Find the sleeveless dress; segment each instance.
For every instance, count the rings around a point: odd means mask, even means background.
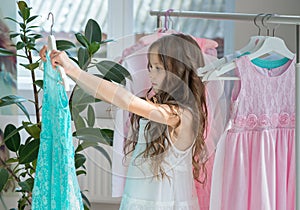
[[[271,69],[263,68],[254,65],[246,55],[236,60],[236,70],[241,80],[235,84],[232,95],[232,102],[229,125],[226,131],[217,146],[214,166],[213,171],[212,190],[210,206],[212,210],[295,210],[295,155],[294,151],[295,147],[295,59],[292,60],[280,67]]]
[[[44,84],[43,88],[44,92],[43,98],[42,121],[42,130],[40,136],[40,144],[36,170],[36,173],[32,198],[32,210],[79,210],[83,209],[81,194],[77,179],[74,162],[74,152],[71,127],[71,120],[67,94],[64,89],[60,75],[58,71],[52,69],[51,62],[48,54],[47,56],[47,60],[44,64]]]
[[[121,203],[120,210],[199,210],[199,206],[192,171],[192,152],[191,147],[184,151],[177,150],[173,144],[165,155],[164,170],[170,178],[159,179],[153,176],[153,174],[150,168],[149,160],[138,155],[145,149],[145,143],[144,130],[148,120],[144,119],[141,119],[139,133],[138,142],[132,156],[128,169],[124,191]]]

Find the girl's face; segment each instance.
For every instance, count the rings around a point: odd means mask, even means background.
[[[166,71],[164,68],[163,64],[160,59],[157,53],[154,52],[156,51],[152,51],[150,54],[149,59],[149,77],[151,81],[153,89],[154,89],[156,93],[158,89],[159,91],[162,87],[163,82],[166,75]]]

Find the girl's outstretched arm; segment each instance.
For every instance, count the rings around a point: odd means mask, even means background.
[[[122,109],[127,110],[148,119],[174,127],[177,125],[180,120],[179,117],[173,114],[172,113],[167,105],[160,104],[162,105],[155,104],[139,98],[134,95],[121,86],[103,79],[81,70],[78,66],[74,64],[72,60],[68,57],[66,53],[60,51],[52,50],[50,56],[53,67],[56,67],[57,65],[62,66],[65,70],[66,74],[72,78],[82,89],[91,95],[95,97],[119,107]],[[45,57],[47,48],[45,45],[40,52],[41,59],[45,61],[47,57]]]

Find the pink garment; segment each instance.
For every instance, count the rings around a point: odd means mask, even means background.
[[[195,180],[195,182],[198,198],[199,205],[201,210],[209,210],[210,204],[210,199],[212,179],[212,174],[215,155],[215,150],[217,143],[225,129],[225,127],[227,120],[226,116],[227,108],[227,98],[225,97],[224,86],[224,81],[220,80],[210,81],[205,84],[206,90],[206,100],[208,111],[208,121],[206,137],[205,142],[206,140],[206,145],[208,153],[208,159],[205,165],[206,169],[207,180],[204,185],[200,183]],[[205,56],[205,63],[208,64],[207,58],[213,58]],[[205,174],[200,174],[200,180],[204,175]],[[212,62],[217,58],[208,61]]]
[[[254,65],[246,55],[236,60],[236,70],[241,80],[235,83],[232,96],[232,102],[230,118],[228,128],[217,146],[213,171],[211,200],[210,205],[210,210],[295,210],[295,155],[294,151],[295,145],[295,59],[280,67],[269,70]]]
[[[130,47],[125,49],[122,54],[122,59],[121,57],[120,63],[122,63],[123,59],[127,58],[126,57],[136,53],[137,52],[142,49],[149,46],[150,44],[163,36],[173,34],[179,33],[179,32],[172,30],[163,31],[161,28],[154,33],[145,36],[139,39],[135,44]],[[196,37],[193,37],[194,39],[198,44],[204,54],[210,55],[214,57],[217,57],[217,52],[216,48],[218,47],[218,43],[216,41],[208,39]]]
[[[205,165],[207,174],[207,179],[205,184],[204,185],[200,183],[195,180],[196,189],[198,198],[199,205],[201,210],[209,210],[210,202],[211,185],[212,179],[212,174],[214,159],[215,154],[213,153],[209,158]]]

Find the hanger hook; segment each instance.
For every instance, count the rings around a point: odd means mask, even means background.
[[[165,13],[165,26],[164,24],[165,30],[168,30],[168,20],[170,17],[170,12],[171,12],[175,11],[172,9],[168,9]]]
[[[275,27],[273,29],[273,33],[272,31],[273,38],[275,35],[275,31],[280,25],[280,23],[275,24]],[[277,14],[273,14],[272,17],[275,16],[277,16]]]
[[[261,33],[261,29],[259,25],[257,23],[257,18],[265,14],[266,13],[261,13],[257,15],[256,15],[254,19],[254,24],[258,29],[258,34],[260,37]]]
[[[52,31],[54,23],[54,16],[52,12],[49,12],[47,19],[48,21],[51,14],[52,18],[52,20],[50,28],[50,33],[52,36]]]
[[[274,27],[272,27],[272,35],[274,38],[275,34],[275,30],[279,27],[280,24],[279,23],[275,23],[274,25],[273,23]],[[267,21],[271,18],[277,15],[278,14],[268,14],[267,17],[263,17],[266,18],[266,22]],[[268,24],[271,25],[273,24]]]
[[[270,34],[270,32],[269,25],[266,25],[266,21],[265,18],[269,18],[267,20],[274,15],[270,14],[266,14],[262,19],[262,24],[267,30],[267,36],[271,35]]]

